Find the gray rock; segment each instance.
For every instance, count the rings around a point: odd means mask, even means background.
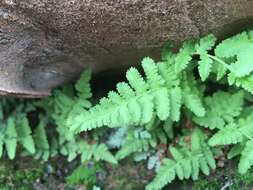
[[[233,34],[253,25],[253,0],[102,0],[0,0],[0,93],[4,95],[11,95],[31,97],[41,97],[49,95],[52,88],[77,78],[83,68],[89,67],[96,73],[112,70],[123,69],[129,66],[138,64],[141,58],[148,55],[158,58],[161,45],[168,40],[172,41],[176,47],[185,39],[196,38],[211,32],[216,34],[220,39]]]

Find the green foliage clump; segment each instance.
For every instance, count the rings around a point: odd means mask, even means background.
[[[91,103],[88,99],[92,96],[89,82],[91,77],[91,72],[87,69],[81,76],[73,88],[70,86],[60,91],[56,91],[53,96],[40,102],[37,102],[36,105],[46,110],[46,114],[47,122],[52,123],[56,126],[56,134],[58,136],[51,146],[48,146],[47,143],[41,143],[44,145],[44,149],[54,148],[49,154],[57,155],[59,153],[67,157],[68,161],[71,161],[79,156],[80,156],[82,162],[87,161],[93,159],[97,161],[102,160],[108,161],[113,164],[117,164],[117,161],[104,143],[99,143],[95,142],[92,138],[86,140],[79,135],[77,135],[70,131],[66,125],[67,120],[82,112],[86,109],[91,107]],[[41,142],[45,142],[46,138],[37,139]],[[39,136],[44,137],[42,130]]]
[[[148,190],[156,189],[160,189],[164,186],[169,182],[173,181],[177,176],[180,180],[192,178],[194,180],[199,179],[199,173],[201,170],[204,174],[209,175],[210,173],[210,169],[214,170],[216,168],[216,164],[214,158],[214,156],[210,148],[207,144],[205,135],[200,129],[196,129],[192,134],[191,139],[191,143],[190,147],[186,150],[186,145],[184,145],[180,148],[176,148],[172,146],[169,149],[170,152],[173,159],[165,158],[163,160],[163,165],[159,169],[157,174],[153,182],[149,184],[146,188]]]
[[[101,168],[98,164],[94,164],[88,163],[87,164],[83,164],[76,168],[71,175],[67,177],[67,183],[71,185],[76,185],[85,184],[86,186],[90,188],[95,184],[96,184],[97,179],[96,178],[96,173],[98,173],[101,169]],[[89,166],[90,165],[92,166]]]
[[[0,165],[0,189],[3,190],[11,190],[16,189],[25,190],[29,190],[33,189],[33,183],[40,178],[43,174],[43,170],[41,166],[39,164],[32,161],[29,166],[30,167],[22,168],[18,168],[11,162],[1,160]]]
[[[93,158],[97,161],[104,160],[117,165],[117,161],[109,150],[106,144],[96,142],[92,139],[88,139],[89,142],[80,136],[69,131],[66,125],[66,119],[71,117],[86,108],[88,108],[92,105],[88,99],[92,96],[89,82],[91,75],[90,71],[86,70],[77,82],[74,88],[70,87],[66,87],[60,91],[56,91],[53,96],[42,101],[28,102],[22,100],[4,99],[2,101],[0,113],[0,157],[6,152],[10,159],[14,159],[19,145],[23,146],[22,150],[24,155],[30,155],[37,159],[41,159],[46,161],[51,157],[61,154],[67,157],[68,161],[71,161],[80,155],[82,163]],[[39,112],[37,124],[33,126],[30,124],[28,114],[35,111]],[[40,113],[39,109],[43,108],[44,113]]]
[[[35,109],[32,104],[28,104],[21,100],[7,99],[3,99],[0,108],[0,145],[0,158],[6,153],[10,159],[14,159],[17,151],[18,145],[22,145],[24,151],[30,154],[34,154],[38,148],[38,144],[34,141],[34,137],[27,117],[27,113],[32,111]]]
[[[145,189],[161,189],[177,177],[182,180],[190,177],[194,180],[198,179],[200,171],[207,176],[216,168],[217,151],[227,155],[231,158],[240,154],[239,172],[244,173],[253,165],[252,116],[252,111],[251,107],[253,90],[252,66],[253,54],[253,39],[252,30],[236,35],[217,44],[215,35],[209,35],[198,40],[185,42],[177,53],[172,53],[166,45],[162,53],[162,60],[157,63],[149,57],[143,59],[142,64],[144,75],[135,68],[130,68],[126,74],[127,81],[118,83],[115,91],[110,91],[107,96],[101,99],[98,104],[73,115],[67,119],[67,127],[74,133],[94,131],[94,129],[104,127],[115,128],[127,126],[125,133],[116,143],[119,148],[115,158],[119,160],[128,156],[142,153],[145,158],[154,153],[161,153],[160,166],[153,181]],[[227,153],[224,145],[233,145],[231,151]]]

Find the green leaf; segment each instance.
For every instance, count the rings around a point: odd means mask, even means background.
[[[253,94],[253,75],[248,76],[240,78],[238,78],[232,73],[231,72],[228,76],[228,81],[229,85],[234,85],[238,87],[240,87],[249,92],[252,94]]]
[[[43,120],[41,120],[38,126],[35,130],[34,135],[35,146],[37,151],[36,153],[38,158],[40,158],[40,157],[45,161],[47,161],[50,155],[50,150],[49,143],[47,137],[47,135],[45,129],[45,124]]]
[[[213,146],[218,145],[236,144],[237,143],[242,141],[243,139],[243,135],[239,129],[238,131],[238,128],[236,124],[230,123],[232,124],[227,125],[226,127],[222,129],[212,137],[209,141],[209,145]]]
[[[154,96],[154,100],[156,105],[157,115],[160,119],[161,120],[165,120],[169,117],[170,113],[170,97],[168,92],[166,88],[161,89],[160,91],[156,92]]]
[[[191,42],[187,41],[189,42],[184,42],[182,47],[179,52],[176,56],[175,61],[175,71],[178,73],[184,70],[190,62],[192,58],[192,56],[195,52],[195,46],[193,42]]]
[[[242,32],[241,34],[236,35],[232,37],[222,41],[215,49],[215,55],[221,58],[228,58],[232,57],[236,55],[238,55],[238,53],[246,49],[247,49],[248,46],[250,42],[248,36],[246,32]]]
[[[198,68],[200,76],[202,81],[205,81],[208,77],[212,69],[212,63],[213,63],[212,59],[209,58],[207,54],[200,54],[200,59],[201,59],[198,63]]]
[[[155,178],[151,183],[147,185],[145,189],[148,190],[159,190],[161,189],[167,184],[174,180],[176,176],[175,168],[176,164],[175,161],[166,158],[161,162],[163,162],[162,166],[159,167],[158,173]]]
[[[183,81],[182,88],[182,92],[183,98],[182,96],[183,103],[187,108],[197,116],[201,117],[205,115],[205,109],[202,102],[202,92],[197,87],[197,83],[193,75],[186,75],[185,78],[187,78]]]
[[[215,51],[215,55],[221,58],[229,58],[236,57],[237,61],[236,62],[231,64],[230,67],[231,72],[237,77],[243,77],[249,75],[253,70],[252,62],[253,56],[252,52],[253,50],[253,44],[248,35],[245,31],[242,33],[225,40],[216,47]]]
[[[253,134],[253,130],[252,123],[253,122],[252,113],[250,115],[245,118],[241,118],[237,123],[230,123],[225,127],[220,130],[215,134],[213,136],[209,141],[210,146],[219,145],[236,144],[241,142],[246,138],[244,137],[250,136]]]
[[[217,81],[223,78],[226,74],[228,69],[227,68],[225,65],[220,63],[216,61],[213,61],[213,65],[212,69],[213,68],[215,73],[217,73]]]
[[[7,126],[5,134],[5,144],[7,151],[8,156],[10,159],[14,159],[15,158],[17,143],[17,134],[15,126],[15,122],[13,117],[9,117],[7,121]]]
[[[179,87],[175,87],[170,90],[170,95],[171,109],[170,107],[171,111],[171,112],[170,116],[172,121],[179,121],[180,117],[180,110],[182,103],[182,92],[180,88]]]
[[[253,141],[249,140],[246,144],[244,150],[242,152],[240,160],[238,167],[239,168],[239,172],[242,174],[246,173],[253,164]]]
[[[35,152],[35,147],[33,139],[31,135],[32,132],[29,125],[28,119],[25,116],[24,119],[23,117],[19,123],[18,122],[17,130],[18,136],[23,146],[32,154],[36,153]]]
[[[245,145],[244,141],[243,143],[241,143],[234,145],[230,151],[229,152],[227,156],[228,159],[231,159],[235,157],[236,156],[240,155],[242,152],[245,146]]]
[[[215,44],[216,41],[216,37],[212,34],[210,34],[200,39],[198,44],[196,44],[195,49],[196,47],[196,51],[200,54],[208,52],[207,51],[212,49]]]
[[[91,78],[91,70],[89,69],[87,69],[83,71],[79,79],[75,85],[75,88],[81,97],[87,99],[87,98],[91,98],[92,95],[90,85],[89,83]]]
[[[237,61],[230,66],[230,71],[233,72],[236,77],[243,77],[249,75],[253,70],[253,51],[253,43],[248,47],[245,48],[247,49],[243,49],[243,51],[239,54],[237,56]]]
[[[207,127],[211,129],[218,128],[223,128],[226,123],[230,123],[233,122],[235,117],[239,116],[243,108],[244,100],[244,92],[240,91],[234,94],[231,94],[226,92],[218,91],[211,96],[207,96],[204,101],[206,106],[206,112],[205,116],[201,117],[195,117],[193,118],[194,122],[195,122],[201,126]]]
[[[189,91],[184,91],[184,98],[183,98],[185,106],[190,110],[196,115],[201,117],[205,115],[205,108],[204,108],[200,98],[198,95],[193,93]]]

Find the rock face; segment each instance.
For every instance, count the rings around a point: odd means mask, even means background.
[[[35,97],[40,97],[49,95],[52,88],[77,77],[83,68],[90,67],[96,73],[116,69],[121,69],[138,63],[141,57],[148,55],[156,57],[163,43],[168,40],[172,41],[175,45],[179,45],[184,39],[195,38],[211,32],[222,38],[242,30],[253,25],[253,0],[0,0],[0,90],[1,94]]]

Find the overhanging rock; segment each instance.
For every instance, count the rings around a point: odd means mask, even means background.
[[[221,38],[233,34],[253,25],[253,0],[126,0],[108,0],[104,1],[94,0],[0,0],[0,94],[32,97],[41,97],[49,95],[52,88],[78,77],[82,68],[91,67],[95,73],[116,69],[122,69],[131,65],[138,64],[143,56],[158,56],[160,48],[164,42],[170,40],[177,46],[185,39],[196,38],[211,32]]]

